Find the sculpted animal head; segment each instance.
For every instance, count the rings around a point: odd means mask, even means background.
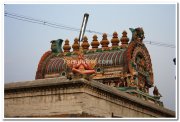
[[[62,44],[63,40],[61,39],[57,39],[59,40],[52,40],[51,43],[51,49],[53,53],[57,53],[62,52]]]
[[[137,28],[134,28],[136,29],[130,28],[129,28],[132,33],[132,41],[136,40],[140,40],[141,41],[145,38],[143,28],[139,28],[141,27]]]

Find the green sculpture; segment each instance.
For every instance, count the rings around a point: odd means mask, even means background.
[[[53,53],[58,53],[62,52],[62,46],[63,40],[61,39],[57,39],[59,40],[52,40],[51,43],[51,49]]]
[[[138,40],[142,41],[145,37],[144,36],[144,32],[142,28],[138,28],[134,29],[133,28],[129,28],[132,33],[132,41],[137,40]]]

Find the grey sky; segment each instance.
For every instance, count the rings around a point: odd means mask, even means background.
[[[5,11],[19,14],[35,18],[69,26],[77,28],[80,28],[83,16],[86,12],[90,14],[87,26],[87,29],[93,30],[101,32],[105,32],[111,34],[116,30],[121,38],[122,34],[122,31],[125,30],[128,32],[128,37],[131,38],[131,33],[129,30],[129,28],[143,27],[145,34],[145,40],[149,41],[160,42],[171,44],[175,45],[176,37],[175,33],[176,25],[176,14],[175,12],[176,8],[176,4],[136,4],[132,5],[114,4],[84,4],[86,5],[71,4],[67,5],[63,4],[50,5],[46,4],[42,5],[40,4],[32,5],[28,4],[24,5],[12,4],[5,4]],[[35,79],[35,75],[39,61],[41,57],[46,51],[50,50],[50,41],[54,39],[69,39],[72,46],[74,38],[79,36],[79,32],[74,31],[70,31],[59,29],[54,28],[43,25],[35,24],[4,17],[4,36],[5,62],[5,83],[11,82],[33,80]],[[150,54],[153,66],[155,84],[158,88],[163,97],[160,99],[164,102],[164,106],[175,111],[175,67],[172,61],[175,56],[175,48],[162,47],[146,44]],[[92,33],[84,33],[86,34],[90,43],[93,35]],[[102,35],[98,35],[99,42],[102,38]],[[111,40],[110,36],[108,39]]]

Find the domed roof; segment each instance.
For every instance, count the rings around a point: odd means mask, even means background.
[[[124,64],[123,55],[124,57],[125,50],[117,50],[119,51],[105,52],[100,52],[89,54],[85,54],[85,57],[90,60],[93,59],[97,59],[97,62],[96,67],[109,66],[123,66]],[[63,57],[55,57],[51,58],[46,64],[45,69],[45,74],[47,74],[60,73],[67,70],[67,66],[65,60],[64,61]],[[75,55],[71,56],[73,57],[77,56]]]
[[[151,59],[148,50],[143,42],[144,34],[141,28],[139,29],[131,29],[132,33],[132,40],[128,44],[129,39],[126,32],[124,30],[121,40],[121,46],[117,43],[119,39],[117,37],[117,33],[114,33],[115,40],[111,40],[112,46],[110,47],[108,46],[109,42],[107,38],[107,34],[104,34],[101,43],[102,48],[98,48],[98,45],[92,45],[92,49],[89,49],[89,43],[88,47],[79,49],[78,39],[76,37],[72,46],[73,50],[71,52],[69,47],[67,52],[66,50],[62,51],[60,47],[61,47],[62,41],[59,43],[55,41],[53,46],[52,50],[47,52],[41,57],[36,74],[36,79],[50,78],[54,77],[69,76],[72,72],[72,68],[70,63],[66,64],[66,58],[70,57],[70,61],[75,59],[76,61],[78,52],[84,53],[84,57],[88,60],[97,61],[93,67],[93,72],[94,74],[93,79],[98,80],[101,82],[110,84],[112,80],[117,85],[116,83],[121,82],[121,86],[126,80],[126,84],[123,86],[130,86],[134,87],[134,84],[130,84],[129,80],[134,81],[131,83],[137,83],[135,84],[139,89],[143,91],[148,92],[149,88],[153,86],[154,80]],[[90,70],[92,65],[87,63],[90,68],[82,69],[83,70]],[[93,41],[97,41],[96,35],[94,36]],[[78,63],[82,66],[85,64]],[[84,39],[87,41],[87,38]],[[67,43],[65,43],[65,47]],[[76,67],[76,65],[72,65]],[[87,44],[84,45],[87,46]]]

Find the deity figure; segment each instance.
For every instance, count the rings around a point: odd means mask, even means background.
[[[72,70],[74,73],[85,74],[91,74],[95,73],[95,71],[92,67],[91,63],[89,61],[88,63],[86,59],[85,59],[83,54],[80,54],[79,53],[77,62],[73,64]]]
[[[83,74],[87,74],[89,75],[95,73],[95,70],[93,68],[95,67],[96,63],[96,58],[95,60],[91,60],[85,59],[84,55],[83,53],[79,53],[78,55],[79,56],[74,58],[70,57],[71,58],[66,57],[64,58],[68,66],[71,67],[73,73]]]

